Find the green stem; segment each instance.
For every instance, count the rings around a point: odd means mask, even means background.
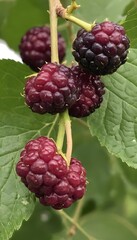
[[[57,139],[57,147],[59,152],[63,151],[62,150],[64,139],[65,131],[66,129],[67,145],[67,150],[66,155],[67,163],[68,167],[70,165],[72,149],[72,141],[71,126],[71,122],[69,116],[68,111],[67,111],[62,114],[60,114],[60,118],[58,134]],[[51,61],[59,63],[58,52],[58,44],[57,27],[57,18],[56,9],[58,8],[58,4],[60,4],[60,1],[56,0],[49,0],[50,10],[50,20],[51,38]]]
[[[65,218],[71,223],[75,225],[77,229],[79,229],[80,232],[89,240],[97,240],[95,238],[91,236],[77,223],[67,214],[64,212],[66,211],[60,210],[58,212],[61,216]]]
[[[50,12],[50,23],[51,39],[51,62],[55,62],[59,63],[58,52],[58,43],[57,26],[57,22],[56,7],[56,0],[49,0]],[[56,142],[57,146],[59,152],[62,152],[63,142],[64,142],[65,128],[63,120],[60,113],[59,117],[60,116],[59,126],[57,140]]]
[[[39,73],[35,73],[25,76],[25,79],[32,77],[38,76],[36,75]]]
[[[65,127],[66,132],[67,144],[66,156],[68,165],[69,167],[70,164],[72,152],[72,145],[73,147],[72,135],[71,122],[68,112],[68,110],[66,110],[63,114],[63,116]]]
[[[86,23],[86,22],[81,20],[70,14],[66,13],[65,13],[63,18],[65,18],[65,19],[70,21],[76,24],[87,31],[91,31],[91,29],[95,26],[94,22],[93,24]]]
[[[74,221],[77,222],[79,218],[84,204],[84,199],[85,201],[84,196],[82,199],[78,201],[77,207],[74,215],[73,218]]]
[[[87,128],[88,128],[89,131],[89,128],[88,123],[83,120],[79,118],[74,118],[74,120],[82,125]],[[91,134],[91,133],[90,132],[90,134]]]
[[[58,26],[58,31],[62,31],[66,29],[68,26],[68,22],[65,22],[59,25]]]
[[[65,9],[60,2],[60,0],[56,0],[56,12],[58,16],[67,20],[69,20],[69,21],[74,23],[83,28],[87,31],[91,31],[92,29],[95,25],[95,23],[91,24],[90,24],[75,17],[71,14],[70,15],[70,11],[67,10],[69,9]],[[71,12],[76,9],[75,6],[73,10],[73,4],[72,7]]]
[[[70,44],[72,45],[72,44],[74,40],[73,27],[72,22],[68,22],[67,28],[68,30],[68,36]]]
[[[74,222],[77,223],[81,213],[84,203],[84,197],[80,200],[79,200],[74,214],[73,219]],[[77,225],[73,224],[70,229],[68,233],[68,235],[72,236],[75,235],[76,231],[76,226]]]
[[[67,7],[67,13],[70,14],[75,10],[81,6],[77,4],[76,1],[77,0],[72,0],[71,3],[72,4]]]
[[[50,137],[51,133],[53,130],[58,120],[59,116],[59,114],[57,114],[53,122],[49,131],[47,135],[47,137]]]
[[[51,62],[57,62],[57,63],[59,62],[58,53],[58,42],[57,27],[57,22],[56,7],[56,0],[49,0],[50,12],[50,23],[51,39]]]
[[[64,140],[65,132],[65,128],[64,121],[60,113],[60,118],[58,132],[56,143],[58,151],[61,152],[62,150]]]

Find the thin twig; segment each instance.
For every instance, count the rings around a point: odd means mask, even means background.
[[[97,240],[97,239],[88,234],[83,228],[70,217],[65,211],[61,210],[59,210],[58,213],[63,217],[64,217],[70,222],[75,225],[80,232],[89,240]]]
[[[57,27],[57,19],[56,10],[57,6],[56,4],[56,0],[49,0],[50,12],[50,24],[51,40],[51,62],[57,62],[57,63],[59,62],[58,51],[58,42]]]
[[[80,200],[79,200],[74,214],[73,219],[74,222],[77,223],[81,213],[84,203],[84,197]],[[76,225],[73,224],[70,228],[68,234],[68,235],[72,236],[75,235],[76,231]]]
[[[91,24],[88,23],[79,19],[80,18],[77,18],[70,13],[74,12],[72,11],[79,7],[77,4],[75,6],[74,1],[75,2],[74,0],[71,5],[67,8],[65,9],[62,5],[60,1],[61,0],[55,0],[56,2],[56,12],[58,16],[64,19],[69,20],[69,21],[74,23],[88,31],[91,31],[92,29],[95,25],[95,23]],[[77,8],[76,6],[77,5]]]
[[[66,157],[67,159],[68,165],[69,167],[71,159],[72,151],[73,143],[72,139],[72,135],[71,122],[67,109],[63,114],[64,121],[66,133],[67,143]]]
[[[59,116],[58,113],[55,118],[49,131],[47,135],[47,137],[50,137],[51,133],[53,130],[58,120]]]

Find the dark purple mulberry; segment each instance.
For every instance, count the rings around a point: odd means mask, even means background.
[[[128,52],[129,44],[129,40],[125,33],[125,31],[123,27],[119,25],[109,21],[105,21],[105,22],[98,24],[96,24],[90,32],[85,31],[87,30],[82,29],[78,32],[77,36],[73,43],[73,55],[75,59],[82,67],[87,69],[92,73],[97,75],[101,75],[110,74],[116,71],[120,66],[126,62]]]
[[[88,116],[89,115],[94,112],[96,108],[100,107],[101,102],[103,101],[103,97],[102,96],[105,92],[104,88],[104,84],[101,81],[100,76],[91,75],[82,68],[79,66],[76,66],[72,67],[72,68],[74,80],[79,83],[79,93],[80,95],[77,100],[71,107],[69,110],[69,114],[72,116],[79,118]]]

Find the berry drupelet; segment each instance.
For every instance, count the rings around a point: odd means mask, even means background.
[[[73,66],[72,68],[73,76],[75,80],[75,81],[79,83],[79,94],[80,94],[76,102],[70,107],[69,112],[70,116],[76,117],[78,118],[85,117],[89,115],[94,112],[96,108],[99,108],[102,101],[103,101],[103,97],[102,97],[105,92],[104,88],[104,84],[101,81],[100,76],[93,75],[86,71],[82,68],[79,66]]]
[[[21,177],[21,180],[30,191],[33,192],[43,205],[52,207],[55,209],[60,209],[69,207],[72,203],[79,199],[83,197],[86,189],[86,172],[84,168],[80,162],[76,158],[72,158],[71,161],[70,166],[68,167],[63,157],[59,154],[58,154],[56,145],[53,140],[46,137],[40,137],[36,139],[29,141],[26,145],[23,151],[21,152],[20,159],[16,166],[16,170],[17,174]]]
[[[25,99],[27,104],[31,109],[34,112],[42,114],[47,113],[53,114],[60,113],[64,111],[68,108],[76,101],[78,93],[78,89],[73,77],[73,75],[71,69],[63,65],[61,65],[54,63],[50,63],[44,65],[41,70],[36,77],[32,77],[27,80],[25,87]]]
[[[126,62],[127,58],[128,51],[129,45],[129,40],[125,33],[125,31],[123,27],[119,25],[109,21],[106,21],[99,24],[96,24],[90,32],[87,32],[87,31],[83,29],[79,30],[79,31],[76,38],[73,43],[73,55],[76,61],[84,68],[85,68],[94,74],[99,75],[111,74],[117,70],[120,66]]]
[[[20,54],[22,58],[23,62],[30,66],[34,71],[39,71],[39,67],[40,68],[47,62],[51,62],[51,45],[50,32],[50,28],[45,26],[41,27],[34,27],[27,31],[25,35],[22,37],[21,42],[19,46]],[[65,56],[65,52],[66,46],[64,38],[62,37],[60,33],[58,33],[58,48],[59,58],[60,62],[62,62]]]

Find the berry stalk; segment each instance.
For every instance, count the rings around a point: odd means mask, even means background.
[[[62,152],[63,142],[64,142],[65,128],[64,121],[60,113],[60,117],[59,124],[58,133],[56,142],[57,148],[59,153]]]
[[[83,28],[87,31],[91,31],[92,29],[95,25],[95,23],[91,24],[88,23],[78,18],[74,17],[71,13],[80,6],[78,5],[77,5],[75,1],[72,1],[71,5],[69,6],[65,9],[60,2],[60,0],[56,0],[56,12],[58,16],[69,21],[74,23]]]
[[[56,116],[54,120],[48,133],[47,136],[49,138],[58,120],[59,116],[59,114],[56,114]]]
[[[63,217],[69,221],[70,223],[74,224],[79,231],[89,240],[97,240],[97,239],[88,234],[80,225],[76,222],[67,214],[66,213],[65,211],[61,210],[59,210],[58,213]]]
[[[67,20],[68,20],[76,24],[87,31],[91,31],[95,24],[94,23],[92,24],[86,23],[86,22],[79,19],[70,14],[68,14],[66,10],[65,10],[63,15],[61,17],[66,19]]]
[[[76,223],[77,223],[80,217],[82,209],[83,209],[84,203],[85,202],[84,199],[85,201],[84,196],[78,203],[73,217],[73,221]],[[74,236],[76,233],[77,228],[75,224],[72,224],[72,225],[68,233],[69,236]]]
[[[67,163],[68,167],[70,165],[72,150],[72,142],[71,123],[70,118],[68,112],[68,111],[65,112],[61,114],[60,115],[59,129],[57,139],[57,146],[60,152],[62,149],[64,138],[65,132],[66,130],[67,146],[66,156],[65,161],[67,158]],[[57,38],[58,40],[57,29],[57,16],[56,11],[58,7],[58,1],[54,0],[49,0],[50,10],[50,19],[51,37],[51,61],[59,63],[58,52],[58,43]]]
[[[68,164],[69,167],[71,159],[72,151],[73,144],[72,137],[71,122],[69,115],[67,110],[66,110],[63,115],[64,122],[66,131],[67,141],[67,147],[66,156]]]
[[[50,12],[50,23],[51,39],[51,62],[57,62],[57,63],[59,62],[58,51],[58,42],[57,27],[57,22],[56,7],[56,0],[52,1],[54,0],[49,0]]]

